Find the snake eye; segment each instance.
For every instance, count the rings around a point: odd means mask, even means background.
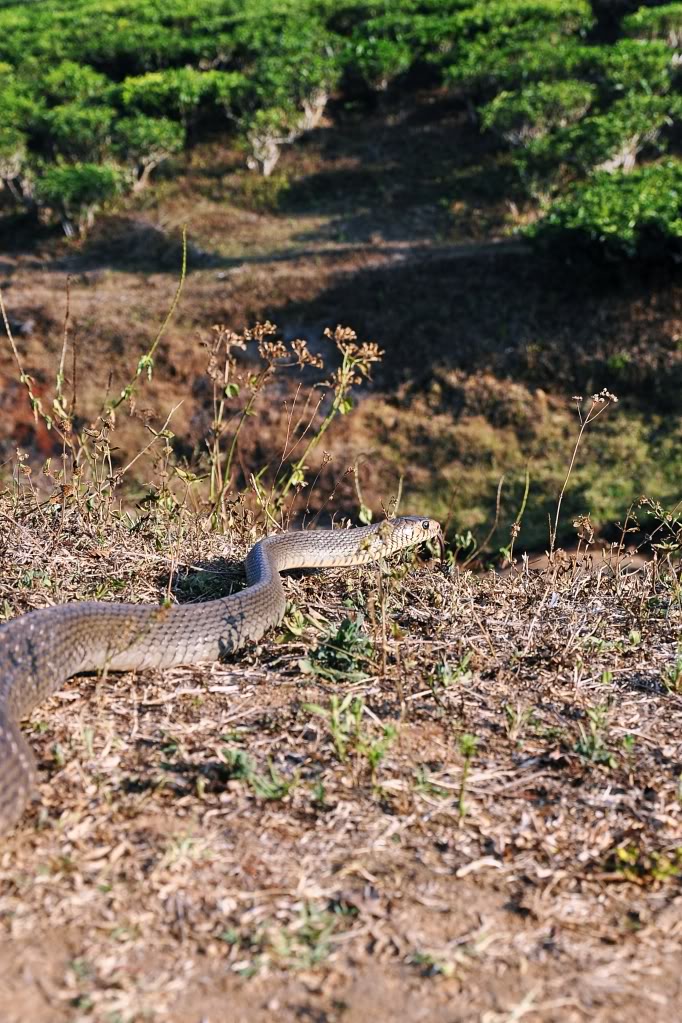
[[[429,520],[423,520],[422,523],[422,527],[426,530],[428,530],[430,525]]]

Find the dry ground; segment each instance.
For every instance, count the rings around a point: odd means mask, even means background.
[[[358,1022],[369,1018],[478,1023],[584,1023],[671,1023],[679,1019],[682,911],[682,674],[680,577],[659,561],[634,568],[624,559],[600,555],[592,564],[559,558],[543,571],[477,576],[415,559],[380,569],[288,578],[291,613],[260,646],[222,664],[72,681],[35,712],[25,727],[40,763],[40,797],[0,850],[0,1017],[2,1023],[268,1021]],[[77,597],[158,601],[171,588],[181,601],[229,592],[254,531],[242,527],[240,541],[208,535],[196,518],[163,522],[152,514],[135,530],[115,517],[99,524],[76,508],[14,506],[4,500],[0,598],[5,617]],[[345,641],[347,659],[334,674],[325,637],[348,616],[373,643]]]

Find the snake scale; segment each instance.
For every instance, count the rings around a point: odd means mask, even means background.
[[[66,679],[81,672],[129,670],[166,667],[216,660],[258,639],[283,618],[286,603],[280,572],[292,568],[350,567],[365,564],[440,536],[439,523],[427,518],[406,515],[363,528],[290,532],[268,536],[254,545],[246,559],[247,587],[238,593],[204,603],[163,606],[100,602],[75,602],[26,613],[0,627],[0,833],[6,832],[18,821],[35,785],[36,761],[18,725],[39,702],[55,692]]]

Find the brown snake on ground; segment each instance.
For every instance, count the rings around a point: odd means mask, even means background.
[[[205,603],[163,606],[99,602],[76,602],[27,613],[0,627],[0,834],[10,829],[19,819],[36,781],[35,759],[18,725],[43,699],[54,693],[67,678],[83,672],[160,668],[216,660],[258,639],[284,616],[286,600],[279,572],[294,568],[349,567],[363,565],[430,539],[441,540],[440,526],[435,520],[407,515],[362,528],[292,532],[269,536],[255,544],[246,558],[247,588],[235,594]]]

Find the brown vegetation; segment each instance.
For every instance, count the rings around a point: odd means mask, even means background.
[[[680,762],[682,667],[680,581],[668,562],[657,560],[635,570],[616,552],[571,560],[559,554],[543,572],[479,576],[417,563],[287,580],[292,607],[283,627],[256,649],[222,664],[73,682],[36,712],[27,727],[41,766],[40,801],[3,845],[0,861],[0,975],[5,996],[3,1020],[168,1020],[230,1019],[353,1020],[400,1010],[412,1020],[675,1020],[679,1001]],[[230,587],[225,565],[242,556],[253,534],[213,536],[192,516],[165,520],[158,509],[134,528],[114,515],[105,527],[73,505],[32,510],[30,492],[18,508],[5,498],[0,597],[8,615],[75,598],[160,600],[170,587],[178,600],[205,599]],[[348,616],[356,623],[327,643]]]

